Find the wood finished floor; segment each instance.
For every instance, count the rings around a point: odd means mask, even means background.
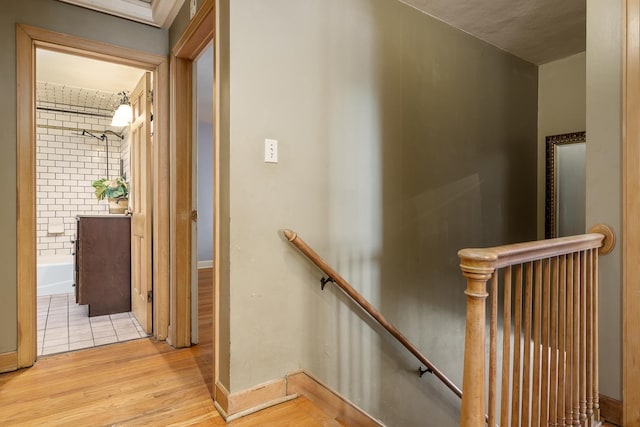
[[[210,397],[212,378],[212,314],[211,270],[199,274],[200,344],[187,349],[174,350],[167,344],[150,339],[144,339],[40,358],[34,367],[7,374],[0,375],[0,425],[95,426],[106,425],[151,426],[226,425],[217,412]],[[339,425],[306,398],[299,398],[229,423],[232,427],[265,426],[326,426]]]
[[[104,425],[125,426],[182,426],[197,425],[220,426],[227,425],[217,412],[210,397],[212,382],[212,311],[211,270],[201,270],[199,276],[199,324],[200,344],[187,349],[175,350],[166,344],[152,339],[145,339],[40,358],[33,368],[0,375],[0,426],[100,426]],[[339,426],[343,425],[329,417],[304,396],[227,424],[233,427]]]

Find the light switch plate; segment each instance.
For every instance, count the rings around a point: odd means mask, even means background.
[[[190,19],[191,19],[195,16],[197,9],[197,0],[190,0]]]
[[[278,141],[271,139],[265,139],[265,144],[264,161],[268,163],[278,163]]]

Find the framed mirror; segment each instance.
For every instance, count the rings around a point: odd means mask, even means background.
[[[565,134],[546,136],[546,180],[545,215],[545,238],[553,238],[585,233],[585,201],[586,191],[585,170],[586,132],[577,132]]]

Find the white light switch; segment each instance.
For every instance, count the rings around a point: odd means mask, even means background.
[[[265,139],[265,146],[264,161],[268,163],[278,163],[278,141],[270,139]]]
[[[197,7],[197,0],[190,0],[190,19],[191,19],[195,16]]]

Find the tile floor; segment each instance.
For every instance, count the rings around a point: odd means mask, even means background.
[[[46,355],[97,346],[147,337],[139,323],[130,312],[100,316],[88,317],[88,306],[75,304],[75,294],[61,294],[57,295],[37,296],[37,334],[38,338],[37,347],[38,356]]]

